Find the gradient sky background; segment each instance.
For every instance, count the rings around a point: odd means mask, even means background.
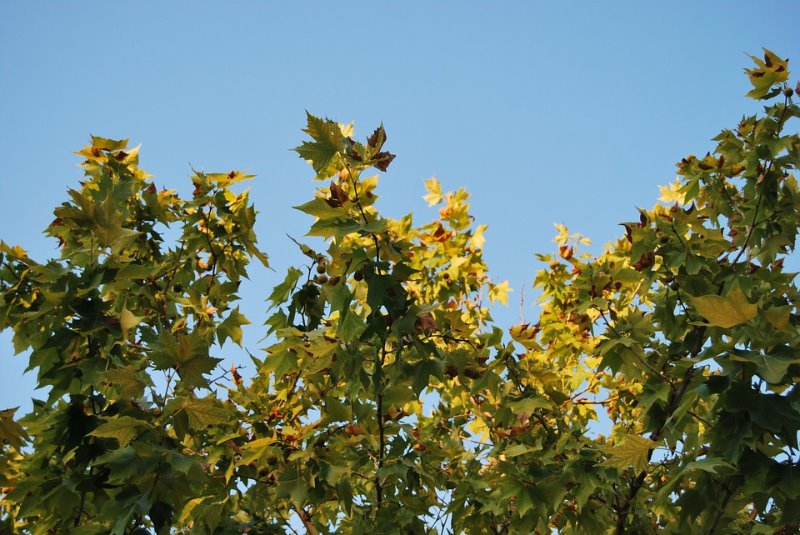
[[[741,2],[546,2],[303,2],[198,2],[0,2],[0,239],[23,246],[38,260],[57,255],[56,243],[40,234],[53,218],[51,211],[82,176],[74,153],[94,134],[142,143],[141,166],[155,176],[156,185],[189,194],[189,165],[208,172],[245,168],[259,176],[248,185],[260,215],[256,230],[276,272],[254,269],[251,284],[242,290],[243,310],[254,323],[245,332],[246,345],[255,352],[266,315],[264,299],[289,265],[302,260],[285,234],[301,237],[312,220],[290,208],[313,197],[312,170],[289,149],[301,143],[306,111],[355,124],[358,136],[365,137],[382,121],[389,135],[387,148],[398,156],[381,182],[379,208],[394,218],[413,210],[417,224],[435,216],[422,200],[424,180],[435,174],[447,189],[468,188],[477,222],[490,225],[484,254],[497,281],[508,279],[515,290],[507,308],[498,307],[494,317],[506,327],[519,318],[519,290],[526,287],[525,315],[530,321],[537,313],[530,286],[538,266],[533,253],[552,251],[553,223],[561,222],[593,239],[593,252],[621,232],[618,223],[637,218],[635,206],[651,207],[659,196],[657,186],[674,180],[674,163],[688,153],[705,154],[717,132],[759,106],[743,96],[749,87],[742,70],[764,45],[784,57],[800,60],[800,2]],[[9,332],[0,333],[0,408],[30,405],[35,377],[22,374],[27,359],[13,355]],[[227,346],[216,354],[245,365],[247,361]],[[798,63],[793,64],[792,86],[800,73]]]

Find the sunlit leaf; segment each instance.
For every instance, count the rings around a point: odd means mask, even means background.
[[[601,464],[621,469],[633,467],[637,473],[644,470],[648,464],[650,451],[658,446],[658,442],[636,435],[629,434],[624,436],[617,446],[604,450],[608,458]]]
[[[709,325],[725,328],[729,328],[747,322],[756,316],[758,308],[757,304],[750,304],[741,289],[736,287],[726,296],[710,295],[690,297],[692,302],[700,315],[707,320]]]

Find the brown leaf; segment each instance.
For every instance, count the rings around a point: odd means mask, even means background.
[[[426,312],[418,315],[415,321],[415,326],[418,331],[425,333],[436,331],[437,327],[433,316],[430,312]]]
[[[636,271],[642,271],[647,268],[653,265],[654,261],[655,261],[655,257],[653,252],[648,252],[641,257],[633,266]]]
[[[340,206],[350,201],[349,197],[343,189],[335,182],[331,182],[330,189],[331,196],[331,200],[335,199],[338,204],[337,206]]]
[[[396,156],[386,151],[377,153],[371,160],[373,166],[382,171],[386,172],[388,167],[393,160]]]
[[[370,135],[367,141],[368,145],[369,146],[379,150],[385,142],[387,138],[385,132],[382,127],[379,127]]]

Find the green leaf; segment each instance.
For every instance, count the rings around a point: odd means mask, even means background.
[[[268,298],[268,301],[271,302],[273,307],[281,304],[285,302],[289,295],[295,287],[302,273],[298,268],[290,267],[283,282],[275,286],[272,292]]]
[[[790,365],[800,363],[800,357],[795,356],[792,351],[781,351],[779,347],[768,354],[746,350],[732,349],[729,354],[729,358],[734,361],[741,362],[747,362],[755,364],[759,376],[769,383],[774,384],[779,384],[788,371]]]
[[[728,328],[745,323],[756,316],[758,307],[755,303],[750,305],[741,289],[736,286],[727,296],[709,295],[691,297],[692,302],[700,315],[708,321],[708,325],[717,327]]]
[[[235,309],[231,310],[226,319],[217,326],[216,335],[220,345],[224,345],[225,341],[229,338],[235,343],[241,347],[243,334],[241,326],[250,324],[250,322],[244,315],[239,312],[238,305]]]
[[[127,366],[120,368],[113,368],[106,371],[103,375],[104,380],[108,383],[115,386],[119,389],[121,395],[126,398],[137,398],[142,395],[145,387],[153,384],[148,376],[140,372],[132,366]]]
[[[208,356],[198,356],[185,360],[187,361],[180,362],[176,369],[183,382],[192,387],[204,387],[208,384],[204,376],[206,374],[215,368],[222,359]]]
[[[442,379],[443,375],[443,361],[436,359],[427,359],[419,362],[414,365],[414,373],[412,385],[412,389],[417,397],[429,385],[430,375]]]
[[[24,429],[13,419],[14,415],[19,407],[0,411],[0,443],[4,442],[9,444],[19,452],[27,436]]]
[[[345,509],[345,511],[349,516],[351,513],[353,502],[353,497],[352,488],[350,483],[347,479],[343,479],[337,483],[337,494]]]
[[[515,414],[522,414],[533,415],[536,409],[544,408],[548,408],[552,406],[551,402],[541,397],[528,397],[517,401],[511,402],[509,405],[513,410]]]
[[[786,305],[784,306],[772,307],[763,311],[763,316],[776,330],[783,331],[789,327],[789,324],[792,307],[791,305]]]
[[[735,471],[735,467],[721,459],[708,457],[701,460],[689,462],[674,473],[670,474],[669,480],[659,491],[656,500],[659,503],[664,503],[671,500],[670,495],[673,491],[681,482],[685,474],[695,471],[702,471],[713,474],[721,474],[727,471]]]
[[[332,207],[323,199],[318,197],[301,205],[295,206],[293,208],[300,211],[318,218],[321,219],[331,219],[342,218],[345,214],[341,207]]]
[[[119,416],[107,420],[88,435],[103,438],[113,438],[118,440],[121,448],[127,446],[138,434],[142,432],[142,429],[147,427],[147,423],[139,419],[128,416]]]
[[[328,119],[322,119],[307,113],[307,126],[304,131],[312,137],[313,142],[305,142],[300,146],[294,149],[301,157],[310,163],[317,174],[316,178],[322,180],[335,174],[344,167],[340,152],[344,149],[344,136],[338,124]]]
[[[232,419],[231,411],[226,408],[217,399],[208,397],[183,400],[178,404],[179,410],[183,410],[187,414],[190,428],[197,430],[201,430],[211,425],[229,423]]]
[[[504,457],[510,458],[525,454],[532,451],[537,451],[533,447],[522,444],[514,444],[503,450],[502,454],[506,456]]]
[[[307,485],[295,468],[288,468],[280,475],[277,487],[274,495],[279,498],[284,497],[288,497],[296,507],[302,507],[307,497]]]
[[[238,463],[241,465],[245,465],[264,458],[276,449],[274,445],[277,441],[277,439],[272,437],[264,437],[252,441],[248,443],[243,447],[244,453]]]
[[[605,450],[608,457],[601,465],[614,467],[620,469],[625,469],[632,466],[637,473],[643,471],[646,467],[649,461],[649,451],[658,446],[658,442],[636,435],[630,434],[624,436],[618,445]]]
[[[209,345],[205,335],[196,330],[191,333],[172,335],[164,332],[158,339],[151,354],[151,358],[158,369],[175,368],[181,378],[189,386],[198,387],[207,385],[204,374],[212,370],[222,359],[209,356]]]

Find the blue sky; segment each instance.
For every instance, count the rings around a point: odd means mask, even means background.
[[[423,181],[435,174],[447,189],[468,188],[477,222],[490,225],[485,255],[496,280],[508,279],[515,290],[508,307],[494,313],[505,326],[518,319],[520,288],[528,294],[537,266],[534,253],[552,250],[553,223],[559,222],[594,239],[594,250],[620,233],[619,222],[636,218],[635,206],[651,206],[658,196],[658,186],[674,179],[674,163],[686,154],[711,150],[711,136],[759,107],[743,96],[748,88],[742,70],[763,45],[782,56],[800,60],[800,4],[793,2],[572,2],[565,6],[555,2],[307,2],[302,4],[269,2],[0,2],[0,238],[41,259],[57,254],[55,244],[40,233],[52,219],[51,211],[82,178],[74,151],[86,144],[90,134],[130,138],[133,144],[143,143],[141,163],[160,186],[188,193],[190,165],[205,172],[245,168],[259,176],[250,184],[252,198],[260,212],[257,231],[276,271],[254,270],[252,283],[243,293],[243,309],[255,323],[246,332],[247,345],[255,351],[265,313],[263,300],[289,264],[301,260],[285,234],[301,237],[312,221],[290,208],[313,197],[310,168],[288,149],[300,144],[306,111],[354,124],[362,138],[383,121],[396,159],[380,183],[380,209],[396,218],[412,210],[419,224],[434,216],[422,200]],[[23,376],[24,356],[12,357],[9,332],[0,334],[0,408],[29,404],[35,382],[30,374]],[[530,297],[525,302],[526,318],[535,318],[536,308]]]

